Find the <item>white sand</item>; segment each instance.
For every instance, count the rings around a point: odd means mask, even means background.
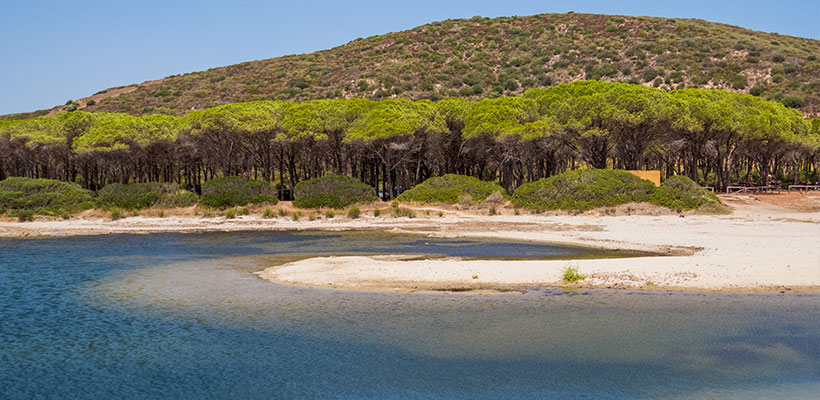
[[[504,209],[506,215],[496,216],[447,209],[443,218],[436,209],[427,216],[423,209],[417,209],[418,219],[367,216],[354,220],[342,218],[294,221],[282,218],[265,220],[257,216],[246,216],[232,220],[186,216],[159,218],[133,217],[115,221],[98,219],[44,220],[24,223],[9,220],[0,222],[0,236],[25,236],[127,233],[254,230],[377,230],[418,233],[448,237],[486,237],[584,245],[610,249],[642,250],[671,254],[661,257],[592,260],[474,261],[453,259],[407,260],[402,256],[372,257],[321,257],[269,268],[259,274],[264,279],[298,285],[352,289],[409,291],[449,288],[489,288],[497,286],[561,285],[562,270],[572,264],[588,277],[580,285],[600,287],[642,287],[656,289],[746,291],[820,291],[820,195],[797,198],[808,206],[785,208],[749,196],[723,199],[735,208],[734,214],[715,216],[693,215],[682,217],[675,214],[602,216],[594,215],[512,215],[512,210]]]
[[[452,232],[443,229],[438,235],[488,237],[588,245],[605,248],[659,251],[674,256],[569,261],[561,260],[527,261],[441,259],[402,261],[402,257],[323,257],[299,261],[265,270],[260,276],[271,281],[308,286],[371,290],[422,290],[452,288],[485,288],[500,286],[562,285],[562,271],[571,264],[588,277],[580,285],[598,287],[638,287],[658,289],[741,291],[820,291],[820,212],[788,212],[755,205],[740,205],[733,215],[719,216],[690,215],[683,218],[676,215],[642,216],[552,216],[548,217],[528,216],[526,228],[496,224],[480,230]],[[516,218],[501,218],[512,221]]]

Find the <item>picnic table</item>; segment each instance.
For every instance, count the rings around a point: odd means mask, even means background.
[[[795,190],[820,190],[820,185],[808,185],[800,184],[798,185],[789,185],[788,190],[790,191],[794,189]]]
[[[726,193],[737,193],[760,192],[765,192],[776,191],[779,193],[781,189],[777,186],[747,186],[727,186],[727,190]]]

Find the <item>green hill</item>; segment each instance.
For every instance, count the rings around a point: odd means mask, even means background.
[[[749,93],[799,109],[810,116],[820,114],[820,41],[748,30],[740,27],[698,20],[568,13],[518,17],[457,19],[431,23],[410,30],[355,40],[339,47],[314,53],[273,58],[167,77],[141,84],[108,89],[51,110],[5,117],[18,118],[75,109],[135,114],[162,113],[177,115],[222,104],[263,99],[302,100],[343,97],[433,99],[455,96],[474,98],[521,94],[525,89],[587,79],[629,82],[670,89],[684,87],[717,88]]]

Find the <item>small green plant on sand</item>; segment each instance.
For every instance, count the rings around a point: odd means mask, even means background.
[[[349,209],[347,213],[347,216],[352,219],[356,219],[360,217],[361,213],[359,208],[355,206]]]
[[[585,279],[587,277],[584,275],[579,273],[578,268],[572,266],[568,266],[564,269],[562,278],[564,283],[574,283]]]
[[[335,212],[331,209],[329,209],[325,211],[325,216],[327,219],[331,219],[335,217]]]
[[[492,216],[497,215],[497,211],[495,207],[494,206],[489,208],[488,215]]]
[[[405,207],[401,207],[396,204],[395,202],[392,211],[392,213],[394,218],[404,217],[411,218],[415,218],[416,214],[413,210]]]
[[[279,208],[281,209],[278,209],[278,216],[280,217],[284,217],[288,215],[287,211],[283,208]]]
[[[115,207],[114,207],[110,209],[110,217],[112,221],[120,219],[124,217],[124,212],[121,208]]]
[[[373,216],[375,217],[379,217],[381,214],[381,210],[377,208],[376,207],[373,211]]]
[[[235,218],[237,213],[236,209],[233,208],[225,210],[224,215],[226,219],[233,219]]]
[[[302,215],[303,214],[299,211],[297,211],[292,214],[292,220],[295,221],[299,221],[299,220]]]
[[[269,219],[274,217],[275,215],[274,211],[270,208],[267,208],[263,211],[262,218]]]

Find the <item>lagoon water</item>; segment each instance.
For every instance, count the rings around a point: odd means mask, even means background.
[[[186,398],[702,398],[814,398],[820,390],[820,294],[711,294],[529,288],[525,294],[405,294],[338,291],[279,285],[258,279],[252,272],[304,255],[398,253],[477,257],[530,258],[612,256],[584,249],[526,243],[463,239],[437,239],[379,233],[319,233],[247,232],[187,234],[124,235],[24,240],[0,239],[0,398]]]

